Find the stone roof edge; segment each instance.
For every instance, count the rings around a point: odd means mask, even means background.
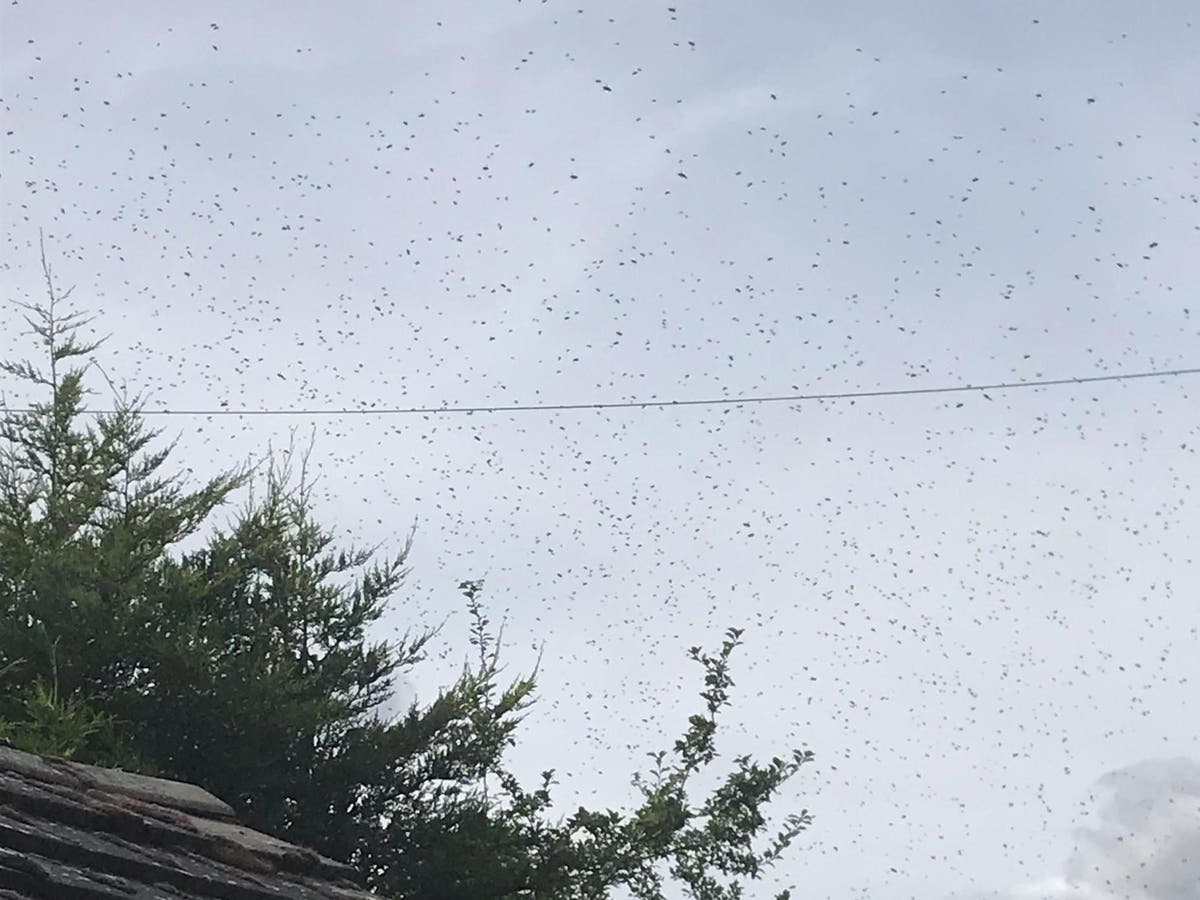
[[[55,757],[40,756],[19,750],[0,741],[0,770],[9,770],[36,780],[82,789],[90,789],[119,794],[202,817],[231,821],[235,819],[234,810],[226,803],[202,788],[195,785],[110,769],[104,769]]]

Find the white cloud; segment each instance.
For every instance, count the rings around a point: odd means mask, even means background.
[[[1011,900],[1196,900],[1200,895],[1200,763],[1185,758],[1146,760],[1105,775],[1098,785],[1110,794],[1098,810],[1096,825],[1077,830],[1077,844],[1060,875],[1054,875],[996,895]]]
[[[1107,895],[1086,884],[1071,883],[1061,876],[1053,876],[1018,887],[1011,892],[1012,898],[1023,900],[1107,900]]]

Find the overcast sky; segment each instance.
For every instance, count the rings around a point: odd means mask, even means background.
[[[8,300],[39,301],[38,228],[62,281],[111,338],[97,358],[156,409],[342,409],[577,403],[934,387],[1200,367],[1200,39],[1191,2],[594,2],[214,2],[15,0],[3,10],[3,289]],[[507,615],[512,673],[532,665],[543,642],[540,697],[515,759],[522,774],[559,769],[563,806],[632,800],[629,774],[679,733],[697,703],[701,672],[684,654],[693,643],[715,648],[728,625],[747,628],[725,751],[770,755],[803,743],[818,755],[779,803],[817,817],[776,874],[803,898],[1195,898],[1200,868],[1200,718],[1187,701],[1198,691],[1196,376],[1053,388],[802,403],[460,415],[186,417],[158,419],[198,477],[314,431],[323,517],[349,535],[395,549],[416,522],[411,580],[386,629],[448,621],[440,653],[407,687],[424,697],[462,664],[467,633],[457,581],[483,576],[494,616]],[[33,352],[14,307],[0,309],[0,354]]]

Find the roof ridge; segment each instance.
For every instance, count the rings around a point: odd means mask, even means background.
[[[98,767],[59,757],[32,754],[0,741],[0,770],[9,769],[34,779],[83,788],[90,788],[123,795],[192,814],[219,820],[236,820],[236,815],[232,807],[206,790],[194,784],[128,772],[119,769]]]
[[[172,896],[197,899],[235,896],[249,900],[325,900],[367,900],[360,873],[347,864],[329,859],[314,851],[239,824],[229,806],[198,786],[29,753],[0,742],[0,898],[59,896],[62,887],[95,889],[88,897],[159,896],[138,891],[163,881],[173,886]],[[23,858],[31,865],[16,865]]]

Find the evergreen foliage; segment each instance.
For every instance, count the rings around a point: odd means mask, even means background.
[[[146,424],[140,401],[117,389],[111,415],[86,414],[84,382],[98,344],[78,337],[87,320],[63,309],[70,292],[59,293],[43,253],[48,302],[24,310],[46,362],[0,362],[4,372],[43,395],[28,412],[6,412],[0,420],[0,738],[24,749],[191,781],[227,800],[247,824],[360,866],[374,889],[397,900],[601,900],[621,891],[642,900],[659,900],[678,888],[697,900],[736,900],[811,821],[807,811],[786,817],[779,833],[768,835],[764,809],[812,754],[800,750],[762,765],[741,756],[714,792],[693,800],[694,777],[716,764],[718,716],[730,703],[730,662],[742,633],[731,629],[717,653],[690,650],[704,674],[703,707],[670,749],[652,755],[652,769],[634,779],[642,800],[632,811],[552,812],[552,771],[530,791],[505,767],[505,755],[534,696],[534,674],[503,684],[499,634],[492,633],[477,580],[460,584],[473,624],[470,639],[476,657],[453,686],[395,718],[382,714],[399,674],[420,663],[435,631],[419,630],[391,643],[374,639],[372,628],[403,586],[412,534],[391,557],[344,544],[316,520],[307,454],[273,452],[264,465],[220,473],[195,488],[167,466],[173,448]],[[241,493],[246,499],[227,526],[218,527],[215,514]]]

